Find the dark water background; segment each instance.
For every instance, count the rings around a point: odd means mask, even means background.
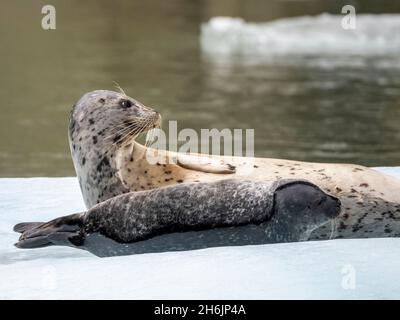
[[[177,120],[179,128],[255,128],[255,156],[331,162],[350,162],[373,166],[400,165],[400,68],[376,68],[373,56],[362,65],[325,68],[312,62],[319,57],[262,64],[216,64],[201,53],[200,44],[200,25],[214,16],[239,16],[248,21],[263,22],[284,17],[318,14],[324,12],[339,14],[343,4],[353,4],[360,13],[400,13],[400,1],[306,1],[210,1],[171,0],[167,1],[134,1],[78,0],[50,1],[57,8],[57,30],[45,31],[41,28],[41,9],[48,1],[4,0],[0,6],[0,176],[65,176],[74,174],[67,141],[67,119],[71,106],[83,93],[97,89],[113,89],[113,80],[118,81],[129,95],[158,110],[163,114],[164,121]]]

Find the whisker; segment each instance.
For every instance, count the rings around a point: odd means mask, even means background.
[[[128,145],[130,143],[143,133],[145,126],[142,126],[142,127],[135,131],[134,131],[123,138],[122,146]]]
[[[123,142],[122,144],[124,144],[126,138],[131,136],[135,135],[140,132],[145,128],[146,122],[144,122],[140,127],[132,129],[132,130],[127,133],[117,141],[116,142],[116,143]]]
[[[155,136],[155,131],[156,129],[160,129],[161,127],[160,123],[157,123],[155,127],[153,129],[149,130],[147,135],[146,137],[145,146],[148,147],[154,142]]]
[[[336,218],[332,220],[331,223],[331,232],[329,237],[329,241],[330,240],[335,236],[337,228],[337,220]]]
[[[106,137],[104,139],[106,142],[107,153],[112,148],[116,146],[124,147],[130,143],[134,140],[139,136],[147,131],[145,143],[146,147],[150,145],[154,140],[155,134],[155,128],[161,128],[161,118],[154,124],[155,120],[153,117],[145,118],[136,118],[132,117],[127,119],[122,123],[115,124],[115,126],[110,134]]]
[[[136,126],[139,122],[138,123],[134,123],[129,125],[130,126],[123,126],[122,129],[116,130],[111,134],[104,139],[109,139],[114,137],[119,134],[122,134]]]
[[[126,93],[125,92],[119,84],[115,81],[113,81],[113,82],[115,86],[120,92],[126,96]]]

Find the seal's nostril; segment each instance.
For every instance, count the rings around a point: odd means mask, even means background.
[[[157,115],[158,119],[160,117],[160,113],[158,111],[154,111],[156,117]]]
[[[330,218],[335,218],[340,214],[341,206],[341,202],[337,199],[332,197],[325,199],[327,200],[324,205],[325,211],[326,216]]]

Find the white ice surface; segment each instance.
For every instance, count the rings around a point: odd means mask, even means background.
[[[320,14],[322,15],[286,18],[264,23],[253,23],[244,21],[240,18],[224,17],[215,17],[201,26],[201,47],[202,51],[211,55],[229,55],[233,54],[248,55],[262,55],[266,56],[277,55],[296,55],[300,54],[311,55],[325,54],[344,55],[360,55],[364,56],[393,54],[397,55],[400,49],[400,14],[382,14],[378,15],[366,14],[357,14],[356,21],[356,29],[346,29],[342,27],[343,15]]]
[[[400,239],[338,240],[285,244],[212,248],[192,251],[156,253],[106,258],[99,258],[87,252],[67,247],[52,247],[29,250],[16,249],[13,245],[19,236],[11,230],[13,225],[21,221],[48,220],[61,215],[85,210],[76,178],[16,178],[12,179],[0,179],[0,298],[71,299],[77,298],[168,299],[265,299],[290,298],[313,299],[400,298]],[[400,177],[400,168],[380,168],[384,172]],[[353,289],[351,279],[355,280]]]

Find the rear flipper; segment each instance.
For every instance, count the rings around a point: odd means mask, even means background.
[[[14,245],[19,248],[36,248],[53,245],[79,246],[83,245],[85,236],[82,229],[83,223],[81,214],[73,214],[65,217],[58,218],[46,223],[33,222],[27,223],[22,223],[18,224],[14,227],[14,231],[20,232],[22,233],[18,242]]]
[[[13,230],[16,232],[20,233],[24,233],[26,231],[30,229],[32,229],[39,226],[40,225],[45,223],[43,222],[23,222],[25,223],[20,223],[14,226]]]

